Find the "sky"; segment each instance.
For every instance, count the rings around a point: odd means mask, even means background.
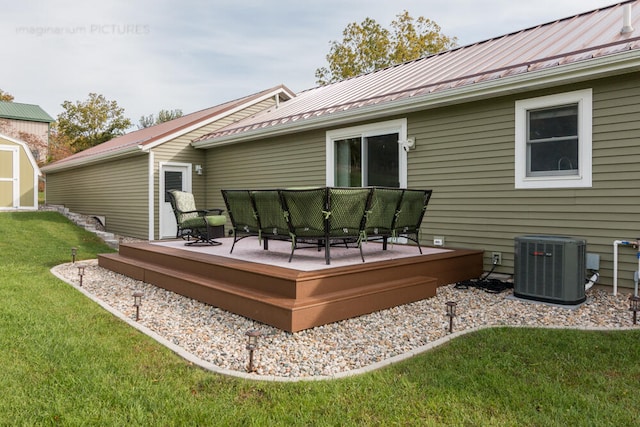
[[[617,3],[613,0],[329,0],[311,2],[300,0],[180,0],[69,0],[51,1],[22,0],[5,2],[0,12],[0,89],[13,95],[15,102],[38,104],[55,119],[63,110],[63,101],[86,101],[91,93],[97,93],[118,104],[136,127],[141,116],[156,114],[162,109],[181,109],[184,115],[283,84],[296,93],[316,86],[315,70],[325,65],[331,41],[341,41],[344,28],[350,23],[371,18],[388,29],[392,20],[406,9],[413,18],[422,16],[436,22],[446,36],[457,37],[459,47]]]

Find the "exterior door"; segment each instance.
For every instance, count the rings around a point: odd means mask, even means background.
[[[19,153],[17,147],[9,146],[0,146],[0,209],[15,208],[19,207],[19,182],[18,178],[19,174]]]
[[[336,162],[335,167],[335,185],[347,187],[375,186],[400,187],[400,178],[399,157],[401,153],[398,142],[399,137],[397,133],[351,138],[335,141]]]
[[[164,164],[160,163],[160,192],[159,196],[160,204],[160,239],[176,237],[177,227],[175,216],[173,212],[167,192],[170,190],[178,190],[187,192],[191,192],[191,164],[174,164],[168,163]]]
[[[403,148],[407,140],[407,119],[399,119],[328,131],[326,135],[326,161],[327,167],[326,182],[328,186],[351,187],[376,186],[406,188],[407,184],[407,156],[408,148]]]

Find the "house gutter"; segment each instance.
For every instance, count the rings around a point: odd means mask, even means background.
[[[86,158],[81,158],[70,160],[59,165],[53,164],[44,166],[40,169],[45,173],[58,172],[79,167],[82,167],[105,161],[114,160],[137,153],[141,154],[145,153],[142,145],[136,145],[112,152],[100,154]]]
[[[205,149],[245,142],[261,138],[274,137],[292,133],[338,126],[355,122],[424,110],[535,90],[557,85],[575,83],[595,78],[601,78],[640,70],[640,50],[613,54],[594,59],[524,73],[513,76],[480,82],[413,98],[407,98],[385,104],[368,106],[336,113],[332,113],[309,119],[248,131],[235,135],[231,135],[199,141],[191,144],[195,148]]]

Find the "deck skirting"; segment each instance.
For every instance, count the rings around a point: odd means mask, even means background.
[[[236,259],[172,247],[165,247],[145,242],[120,245],[118,253],[98,255],[99,266],[107,269],[287,331],[294,332],[435,296],[437,287],[481,276],[482,271],[482,251],[460,249],[438,254],[409,256],[405,258],[369,262],[312,271],[304,271]]]

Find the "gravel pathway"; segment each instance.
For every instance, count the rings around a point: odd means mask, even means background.
[[[96,259],[74,264],[64,264],[51,269],[54,274],[71,285],[79,287],[78,265],[85,266],[82,291],[130,323],[151,331],[183,351],[177,353],[192,355],[216,371],[252,378],[282,380],[315,379],[344,376],[365,371],[413,355],[467,331],[495,325],[622,329],[633,327],[631,314],[628,310],[629,293],[620,292],[615,297],[602,290],[592,289],[587,292],[587,302],[574,309],[514,299],[510,290],[495,295],[476,288],[457,289],[452,285],[439,288],[437,297],[295,333],[289,333],[98,267]],[[247,375],[248,355],[245,332],[253,329],[261,332],[254,358],[256,372]],[[454,319],[454,335],[448,335],[449,322],[445,314],[446,301],[457,301],[457,315]],[[134,292],[143,292],[139,321],[135,322]]]

